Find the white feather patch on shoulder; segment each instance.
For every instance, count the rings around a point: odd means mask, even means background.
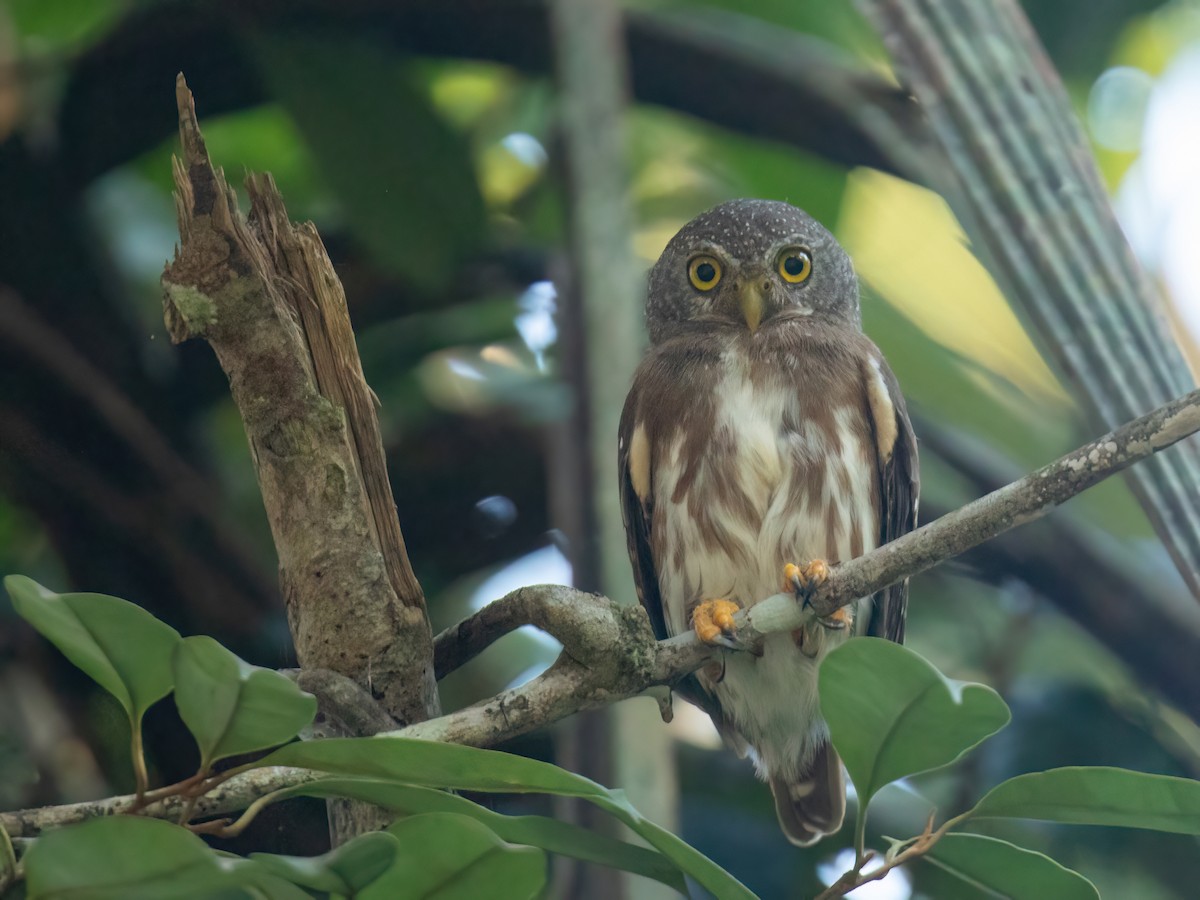
[[[896,413],[886,382],[882,375],[879,358],[872,356],[869,360],[869,370],[866,374],[867,378],[867,396],[875,426],[876,441],[881,463],[890,461],[898,434],[898,429]]]
[[[639,423],[635,428],[631,440],[629,452],[629,466],[631,482],[635,492],[641,501],[645,501],[650,493],[650,452],[647,434],[643,425]]]

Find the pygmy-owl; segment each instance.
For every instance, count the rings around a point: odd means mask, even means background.
[[[859,556],[915,527],[919,484],[915,438],[895,376],[861,326],[858,283],[850,259],[830,233],[806,213],[785,203],[742,199],[722,204],[690,221],[669,243],[650,274],[646,315],[651,345],[638,369],[622,415],[619,452],[622,505],[637,589],[659,639],[693,628],[703,642],[730,645],[735,611],[785,589],[796,591],[801,603],[826,574],[826,565]],[[792,633],[770,634],[757,654],[726,649],[722,663],[697,672],[676,689],[708,712],[728,743],[753,758],[758,774],[771,786],[782,831],[796,845],[806,846],[841,827],[846,806],[843,776],[818,704],[817,669],[825,653],[856,632],[903,641],[908,587],[902,582]]]

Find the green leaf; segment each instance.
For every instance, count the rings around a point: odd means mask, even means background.
[[[830,728],[832,740],[854,781],[862,812],[878,790],[894,780],[947,765],[1009,722],[1009,710],[997,693],[984,685],[951,681],[915,652],[880,638],[854,638],[830,653],[820,667],[819,686],[822,712]]]
[[[175,700],[181,717],[195,738],[201,752],[202,768],[206,769],[221,758],[275,746],[291,739],[314,718],[317,700],[278,672],[249,665],[210,637],[198,636],[180,640],[173,657],[176,686]]]
[[[1017,776],[998,785],[986,794],[971,812],[972,817],[1023,818],[1074,824],[1117,826],[1196,835],[1200,835],[1200,781],[1179,777],[1151,774],[1110,767],[1067,767]]]
[[[467,141],[436,114],[427,97],[417,90],[403,59],[374,42],[331,33],[320,35],[255,32],[251,42],[252,57],[260,62],[266,82],[304,135],[324,177],[342,202],[352,231],[381,267],[428,290],[447,284],[461,259],[479,246],[485,232],[485,211]]]
[[[55,593],[26,577],[14,575],[4,578],[4,584],[18,613],[63,652],[71,662],[86,673],[116,698],[124,708],[135,732],[140,731],[141,718],[147,709],[170,692],[174,683],[171,667],[172,653],[181,640],[179,633],[133,603],[107,595],[87,593]]]
[[[219,896],[223,900],[226,896],[231,900],[244,900],[248,897],[253,900],[311,900],[311,894],[255,861],[230,854],[226,857],[222,854],[217,854],[224,869],[229,873],[231,885],[237,885]]]
[[[197,836],[175,824],[142,817],[118,816],[97,819],[47,832],[35,842],[24,857],[29,899],[69,897],[73,900],[165,900],[211,896],[235,887],[237,879]]]
[[[539,849],[509,845],[474,819],[450,813],[430,813],[402,819],[386,829],[398,839],[403,850],[391,868],[358,895],[364,900],[403,897],[407,900],[470,900],[496,895],[501,888],[504,897],[520,900],[539,896],[546,882],[546,856]]]
[[[358,778],[324,778],[278,792],[273,799],[280,800],[293,796],[338,797],[362,800],[407,815],[435,812],[448,812],[469,816],[487,827],[505,841],[537,847],[549,852],[633,873],[664,883],[682,893],[686,893],[686,884],[678,868],[658,851],[634,845],[552,818],[532,815],[510,816],[495,812],[460,796],[441,790],[376,779]]]
[[[349,738],[299,742],[282,747],[258,762],[262,766],[280,765],[304,767],[343,776],[362,776],[430,787],[491,792],[537,792],[585,798],[614,816],[718,898],[749,898],[755,896],[726,871],[667,830],[645,819],[618,790],[608,790],[592,781],[549,764],[498,751],[398,737],[380,736],[372,738]]]
[[[1087,878],[1044,855],[992,837],[962,833],[944,835],[923,858],[994,897],[1006,900],[1043,900],[1048,897],[1057,900],[1099,900],[1099,892]]]
[[[529,792],[588,798],[606,798],[609,792],[596,782],[547,763],[503,752],[459,745],[399,737],[379,736],[370,738],[335,738],[302,742],[283,746],[258,762],[262,766],[282,765],[310,768],[333,774],[382,778],[413,784],[462,790],[514,793]]]
[[[373,832],[361,835],[323,855],[309,858],[261,853],[252,853],[249,858],[272,874],[312,890],[353,896],[377,879],[392,866],[401,850],[401,845],[394,836],[386,832]]]

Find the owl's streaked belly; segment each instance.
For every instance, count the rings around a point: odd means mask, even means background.
[[[673,635],[689,629],[692,606],[703,600],[728,597],[746,607],[782,590],[782,568],[787,562],[805,563],[812,559],[845,560],[875,548],[879,536],[877,475],[865,411],[860,405],[837,405],[837,398],[802,397],[803,383],[763,385],[751,380],[737,358],[727,359],[716,389],[713,437],[697,469],[687,474],[688,436],[681,430],[654,471],[654,528],[663,538],[657,562],[667,625]],[[759,658],[746,653],[728,653],[723,678],[710,686],[730,721],[755,749],[760,771],[802,771],[825,733],[816,695],[816,665],[840,636],[816,627],[802,653],[791,634],[770,635]]]

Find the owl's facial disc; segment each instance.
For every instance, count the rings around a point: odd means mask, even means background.
[[[729,317],[736,322],[743,322],[753,335],[760,327],[781,315],[789,317],[808,316],[812,314],[812,308],[801,300],[796,291],[780,281],[779,275],[764,266],[753,265],[743,268],[733,279],[724,306]]]
[[[657,344],[679,334],[716,330],[763,335],[806,318],[858,328],[860,323],[857,279],[847,254],[825,228],[801,210],[784,203],[759,200],[734,200],[720,205],[688,222],[669,242],[651,272],[647,298],[647,322],[652,342]]]

